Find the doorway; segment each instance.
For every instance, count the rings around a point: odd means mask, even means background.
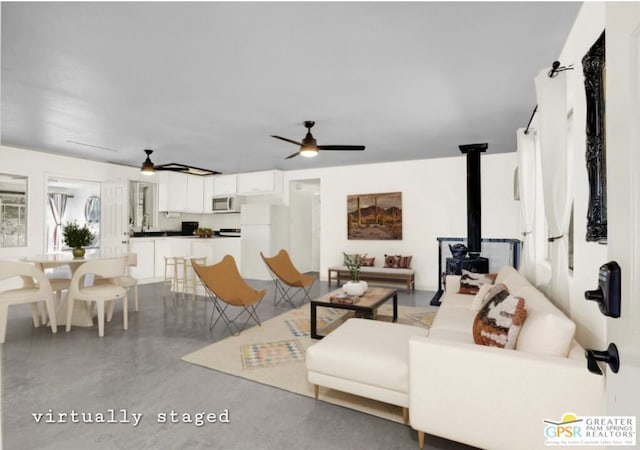
[[[81,226],[85,224],[90,228],[95,237],[92,243],[88,248],[100,248],[100,183],[91,181],[53,177],[48,177],[46,191],[45,230],[46,234],[45,243],[45,253],[52,253],[67,250],[62,238],[62,226],[69,222],[76,222]]]
[[[320,267],[320,214],[321,210],[320,185],[320,179],[308,179],[304,180],[290,180],[289,191],[290,221],[290,256],[295,266],[302,272],[319,271]]]

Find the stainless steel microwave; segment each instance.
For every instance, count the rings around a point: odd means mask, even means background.
[[[240,198],[233,196],[222,196],[218,197],[212,197],[212,213],[231,213],[240,212],[240,207],[241,203]]]

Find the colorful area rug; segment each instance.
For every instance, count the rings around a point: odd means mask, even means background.
[[[305,358],[306,349],[318,341],[310,339],[310,306],[308,302],[298,309],[294,309],[264,322],[261,327],[255,326],[242,332],[239,336],[232,336],[187,355],[182,358],[186,362],[222,372],[313,398],[313,387],[307,381]],[[319,399],[323,401],[349,408],[397,422],[402,423],[402,412],[400,407],[321,387]],[[433,309],[399,306],[398,322],[421,327],[428,329],[435,315]],[[327,334],[346,319],[345,311],[327,308],[318,308],[318,329],[320,334]],[[392,309],[391,304],[384,304],[378,311],[378,320],[391,321]]]

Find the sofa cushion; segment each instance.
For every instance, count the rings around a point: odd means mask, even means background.
[[[306,356],[307,370],[400,392],[408,392],[408,363],[409,339],[413,336],[427,336],[427,329],[408,325],[363,319],[349,319],[334,331],[307,349]]]
[[[517,295],[517,291],[521,288],[527,286],[532,286],[530,282],[521,274],[517,270],[511,266],[505,265],[500,270],[497,275],[495,280],[495,284],[501,283],[506,285],[511,293]],[[529,305],[526,306],[529,308]]]
[[[463,330],[454,330],[443,328],[433,329],[433,326],[429,331],[429,339],[438,339],[443,340],[449,342],[456,342],[468,344],[474,344],[473,335],[469,330],[461,331]]]
[[[540,291],[533,286],[528,280],[511,266],[504,266],[496,276],[496,286],[501,283],[506,285],[511,295],[524,298],[526,303],[527,318],[522,326],[517,340],[515,350],[543,355],[567,357],[572,347],[576,328],[575,324]],[[439,335],[446,332],[448,326],[454,334],[464,333],[467,326],[466,333],[472,340],[472,332],[476,311],[470,310],[474,297],[463,294],[457,294],[460,276],[446,275],[446,294],[441,299],[442,304],[439,309],[431,329],[430,335]],[[466,314],[458,310],[467,310]]]
[[[510,295],[505,288],[497,291],[479,311],[474,321],[473,328],[473,335],[475,343],[482,345],[512,349],[516,348],[516,342],[522,326],[525,321],[527,313],[525,307],[525,301],[523,298]]]
[[[450,298],[447,296],[445,307],[441,306],[438,311],[434,319],[430,330],[446,329],[458,332],[466,333],[471,339],[473,323],[477,313],[469,308],[467,300],[467,306],[461,307],[451,307],[449,303]],[[470,297],[466,295],[457,295],[457,297]]]
[[[475,311],[479,311],[484,305],[486,301],[490,296],[490,292],[494,286],[490,284],[483,284],[479,289],[472,301],[470,306],[471,310]]]
[[[479,274],[462,269],[462,275],[460,279],[460,286],[459,293],[464,294],[471,294],[475,295],[479,289],[482,284],[493,284],[496,278],[496,274]]]
[[[460,288],[460,275],[445,275],[443,280],[444,282],[444,289],[447,295],[445,296],[447,297],[450,295],[457,295]]]

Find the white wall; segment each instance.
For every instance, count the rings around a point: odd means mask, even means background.
[[[584,290],[596,288],[599,266],[605,262],[607,257],[607,245],[586,242],[586,223],[589,189],[585,154],[586,104],[584,82],[581,59],[604,30],[605,22],[605,3],[585,2],[580,12],[558,59],[565,66],[573,64],[575,70],[567,72],[567,92],[568,112],[573,111],[571,141],[567,143],[569,154],[568,163],[573,171],[573,182],[569,188],[573,194],[574,204],[574,269],[572,273],[567,269],[561,269],[559,284],[557,288],[548,288],[544,285],[550,276],[550,265],[543,258],[546,241],[544,213],[541,202],[537,205],[534,231],[538,244],[536,255],[538,259],[537,270],[537,283],[555,303],[562,307],[577,324],[577,339],[582,345],[590,347],[602,347],[605,339],[605,321],[594,302],[589,302],[584,299]],[[541,195],[541,185],[537,185],[537,193]],[[561,298],[568,292],[569,298]]]
[[[28,184],[27,247],[13,248],[0,248],[0,257],[18,257],[45,253],[45,246],[46,215],[48,206],[45,200],[47,176],[93,181],[97,181],[141,179],[140,171],[136,168],[55,155],[46,153],[0,146],[0,160],[2,164],[0,170],[4,173],[27,176]]]
[[[285,187],[288,191],[290,180],[320,179],[321,191],[321,248],[320,277],[325,280],[327,267],[342,263],[342,252],[361,252],[376,257],[376,265],[382,265],[384,254],[413,255],[412,266],[416,271],[416,288],[433,290],[437,288],[438,267],[438,252],[437,237],[452,236],[466,237],[466,159],[462,154],[447,158],[431,159],[293,171],[285,172]],[[482,236],[486,238],[518,238],[519,203],[513,200],[513,175],[516,164],[515,153],[491,155],[490,151],[482,155]],[[347,195],[383,192],[402,192],[403,212],[403,239],[399,241],[364,241],[347,239]],[[452,153],[457,153],[457,149],[452,149]],[[286,191],[284,198],[289,198]]]
[[[266,201],[289,204],[289,180],[319,179],[321,188],[321,246],[320,275],[325,279],[327,267],[342,262],[342,251],[367,253],[378,258],[376,262],[380,266],[385,253],[413,255],[412,265],[416,270],[416,288],[433,290],[437,287],[438,251],[436,238],[440,236],[466,236],[466,159],[462,154],[446,158],[303,170],[285,172],[285,191],[281,196],[257,197],[250,198],[251,202]],[[0,257],[25,256],[44,252],[46,206],[45,197],[47,175],[96,181],[139,179],[146,181],[155,181],[141,178],[137,168],[98,162],[0,146],[0,158],[3,162],[2,172],[28,176],[28,247],[0,249]],[[515,153],[491,155],[490,151],[482,156],[482,235],[486,238],[518,238],[519,203],[513,200],[513,174],[516,163]],[[346,218],[346,195],[397,191],[403,192],[403,239],[399,241],[347,241]],[[177,220],[204,219],[219,220],[216,215],[185,215]]]

